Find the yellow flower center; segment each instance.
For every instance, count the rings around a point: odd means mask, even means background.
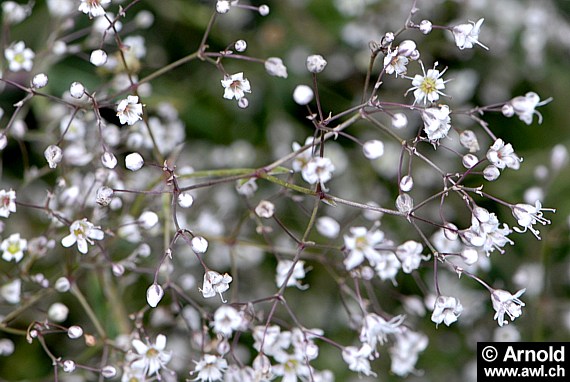
[[[11,254],[14,254],[20,251],[20,243],[13,242],[12,244],[11,242],[7,249]]]
[[[436,85],[436,81],[434,78],[428,77],[424,77],[424,78],[420,86],[420,90],[426,94],[429,94],[437,91]]]

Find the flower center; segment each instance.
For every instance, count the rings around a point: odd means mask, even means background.
[[[24,55],[21,53],[17,53],[14,57],[14,61],[20,64],[24,63],[25,61]]]
[[[12,244],[11,242],[7,249],[11,254],[14,254],[20,251],[20,244],[18,243],[13,242]]]
[[[146,356],[149,358],[154,358],[160,353],[154,348],[149,348],[146,353]]]
[[[426,94],[428,94],[436,91],[436,81],[434,78],[428,77],[424,77],[424,78],[420,86],[420,89]]]

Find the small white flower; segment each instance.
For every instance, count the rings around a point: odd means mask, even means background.
[[[15,349],[15,347],[14,342],[9,339],[5,338],[1,338],[3,339],[0,339],[0,356],[7,356],[5,357],[12,355]]]
[[[436,300],[431,319],[435,324],[436,322],[436,327],[443,322],[448,326],[457,320],[463,310],[463,308],[460,302],[457,298],[448,296],[439,296]]]
[[[378,140],[368,140],[370,141],[366,141],[363,145],[363,152],[364,156],[368,159],[373,160],[380,158],[384,153],[384,144],[382,141]]]
[[[137,121],[142,120],[143,109],[143,105],[139,101],[139,96],[128,96],[127,98],[120,101],[117,107],[117,114],[116,114],[119,118],[121,124],[134,125]]]
[[[208,247],[208,242],[204,237],[200,236],[196,236],[192,238],[191,243],[191,247],[193,251],[197,254],[202,254],[206,252]]]
[[[383,345],[388,339],[387,335],[400,332],[403,323],[405,319],[405,315],[400,315],[393,317],[388,321],[387,321],[382,317],[374,313],[368,313],[363,320],[359,338],[361,342],[369,344],[372,349],[376,349],[377,344]]]
[[[441,72],[435,69],[437,62],[434,65],[433,69],[430,69],[426,72],[422,62],[420,61],[423,75],[416,75],[412,80],[412,87],[407,90],[406,94],[413,90],[415,99],[413,104],[420,103],[427,104],[439,100],[440,95],[447,95],[441,91],[445,88],[446,81],[441,78],[447,69],[447,68]]]
[[[10,235],[7,239],[4,239],[0,245],[0,249],[3,253],[2,252],[2,257],[4,260],[9,262],[13,260],[17,263],[23,258],[24,254],[23,252],[27,249],[27,240],[21,238],[19,233],[15,233]]]
[[[80,326],[76,325],[75,325],[68,328],[67,334],[70,339],[75,339],[80,338],[83,334],[83,330]]]
[[[328,191],[324,184],[332,178],[332,174],[335,170],[335,167],[332,162],[329,158],[321,157],[312,157],[306,164],[302,169],[302,176],[304,180],[311,184],[319,183],[324,191]]]
[[[504,317],[505,313],[510,317],[511,321],[513,321],[522,315],[522,307],[526,305],[519,298],[527,289],[521,289],[513,295],[506,291],[497,289],[491,293],[491,298],[494,310],[496,311],[494,318],[498,321],[499,327],[509,323]]]
[[[223,303],[228,302],[223,299],[222,293],[229,289],[229,284],[232,280],[232,277],[228,274],[220,275],[217,271],[209,271],[205,272],[204,276],[203,285],[200,291],[203,295],[204,298],[208,298],[213,297],[217,294],[219,294],[221,298]]]
[[[125,158],[125,164],[126,168],[132,171],[136,171],[140,169],[144,164],[144,160],[141,155],[135,152],[135,153],[128,154]]]
[[[70,373],[76,370],[76,365],[74,361],[70,360],[65,360],[64,362],[63,360],[62,367],[64,372]]]
[[[462,157],[462,164],[465,168],[470,169],[476,166],[479,162],[479,161],[478,157],[472,154],[467,154]]]
[[[107,61],[108,57],[106,52],[100,49],[99,49],[92,51],[92,52],[90,56],[90,62],[94,65],[98,67],[104,65]]]
[[[419,29],[422,33],[426,35],[430,33],[432,29],[432,23],[428,20],[422,20],[419,25]]]
[[[134,360],[130,365],[131,368],[141,370],[143,371],[143,375],[151,376],[158,373],[161,368],[165,368],[167,363],[169,362],[172,356],[172,352],[165,350],[167,338],[163,334],[159,334],[156,338],[155,344],[147,342],[146,344],[140,340],[136,339],[132,340],[132,345],[137,354],[134,355]]]
[[[320,55],[311,55],[307,57],[306,64],[307,70],[312,73],[318,73],[322,72],[325,68],[327,64],[327,61]]]
[[[152,284],[147,290],[146,294],[147,302],[152,308],[155,308],[158,304],[164,295],[164,291],[162,287],[160,285],[156,284]]]
[[[483,175],[485,179],[489,181],[493,181],[497,179],[500,175],[500,171],[496,166],[492,165],[487,165],[483,171]]]
[[[87,14],[91,18],[101,16],[105,14],[105,10],[102,5],[109,4],[112,0],[82,0],[77,10]]]
[[[245,96],[245,93],[251,93],[251,88],[249,80],[245,79],[243,76],[243,72],[239,72],[230,76],[226,75],[224,79],[220,81],[222,85],[225,89],[223,97],[230,100],[233,98],[239,100]]]
[[[367,376],[371,376],[376,377],[376,374],[371,370],[370,359],[374,359],[372,355],[373,350],[371,346],[365,343],[359,348],[352,346],[345,347],[342,352],[342,356],[349,369],[356,372],[361,373]]]
[[[48,318],[56,322],[62,322],[66,320],[68,316],[69,312],[69,308],[65,305],[61,303],[57,302],[56,302],[49,307],[48,312]]]
[[[191,375],[198,374],[194,381],[208,382],[221,381],[225,371],[228,367],[227,361],[222,357],[210,354],[205,354],[198,362],[194,361],[196,364],[194,371],[190,372]]]
[[[350,235],[344,235],[344,245],[349,255],[344,259],[344,264],[347,270],[351,270],[360,265],[364,261],[365,257],[373,268],[381,259],[381,255],[375,247],[382,243],[384,240],[384,233],[377,229],[368,230],[366,227],[350,227]]]
[[[101,161],[104,167],[111,169],[114,169],[118,163],[118,161],[114,154],[110,152],[106,151],[105,151],[101,157]]]
[[[70,87],[70,92],[71,96],[77,99],[79,99],[84,95],[85,91],[85,87],[81,83],[77,82],[73,82]]]
[[[12,25],[17,24],[21,22],[27,18],[32,12],[32,8],[34,3],[30,1],[27,5],[19,4],[13,1],[4,1],[2,4],[2,8],[3,18],[6,23]]]
[[[114,193],[114,191],[110,188],[105,186],[101,186],[97,191],[96,196],[96,203],[102,206],[107,206],[111,203]]]
[[[397,49],[399,55],[401,55],[405,57],[409,57],[412,56],[417,49],[417,47],[416,43],[412,40],[403,40],[399,45]]]
[[[507,243],[514,244],[507,236],[512,232],[506,224],[503,224],[502,229],[499,225],[499,221],[494,213],[489,213],[485,208],[477,207],[473,210],[472,219],[472,226],[463,233],[463,238],[470,244],[475,247],[479,248],[488,255],[496,249],[502,253],[505,251],[502,249]]]
[[[300,260],[294,263],[293,261],[289,260],[280,260],[278,263],[276,273],[276,284],[278,288],[281,288],[283,285],[287,276],[293,266],[293,271],[287,281],[286,286],[294,286],[303,290],[309,286],[301,284],[301,280],[305,278],[306,274],[306,271],[304,267],[305,263],[304,261]]]
[[[243,195],[247,197],[250,197],[254,195],[258,188],[255,178],[251,178],[246,181],[240,180],[239,179],[236,183],[236,191],[241,195]]]
[[[395,49],[388,52],[384,58],[384,69],[387,74],[395,74],[396,77],[405,75],[407,72],[407,66],[410,60],[405,56],[399,53],[398,49]]]
[[[400,190],[403,192],[409,192],[412,190],[414,183],[412,176],[406,175],[402,177],[399,184]]]
[[[58,292],[63,293],[69,291],[71,287],[71,283],[67,277],[61,277],[56,280],[54,287]]]
[[[13,281],[7,284],[3,285],[0,289],[0,296],[7,302],[11,304],[16,304],[20,303],[21,297],[21,279],[14,279]]]
[[[340,224],[336,220],[328,216],[324,216],[317,219],[316,226],[317,231],[322,235],[328,238],[333,239],[337,237],[340,231]]]
[[[422,255],[423,247],[420,243],[410,240],[397,247],[396,254],[398,258],[402,264],[402,270],[406,273],[410,273],[414,270],[419,268],[421,261],[429,259],[430,258]]]
[[[283,63],[281,58],[275,57],[271,57],[266,60],[264,65],[266,70],[269,75],[284,78],[288,78],[287,67]]]
[[[267,16],[270,12],[270,8],[266,5],[261,5],[260,7],[259,5],[258,11],[261,16]]]
[[[527,204],[517,204],[511,207],[513,216],[516,218],[518,223],[522,228],[514,227],[512,229],[519,233],[523,233],[529,230],[534,234],[536,238],[540,240],[540,232],[532,226],[538,223],[544,225],[551,224],[551,221],[543,217],[543,211],[555,212],[557,210],[550,208],[542,208],[541,202],[537,200],[534,206]]]
[[[55,145],[49,145],[44,152],[45,159],[47,160],[49,167],[53,169],[56,168],[63,158],[62,149]]]
[[[158,215],[155,212],[151,211],[145,211],[139,216],[138,221],[142,228],[143,228],[148,230],[152,228],[158,223],[159,219]]]
[[[93,240],[102,240],[104,236],[104,232],[97,226],[95,226],[85,218],[83,219],[74,221],[69,228],[70,234],[62,239],[61,244],[65,247],[70,247],[77,243],[78,250],[85,255],[88,250],[88,243],[92,245],[94,244]]]
[[[243,321],[242,317],[236,309],[231,306],[226,305],[222,305],[215,312],[213,321],[210,325],[213,327],[213,331],[227,338],[231,337],[234,331],[239,330],[243,325]]]
[[[489,161],[495,166],[500,169],[504,169],[506,167],[518,170],[522,161],[515,153],[513,148],[511,144],[506,144],[503,140],[499,138],[494,143],[487,152],[486,156]]]
[[[293,98],[296,103],[300,105],[306,105],[312,101],[314,96],[314,92],[313,91],[309,86],[305,85],[298,85],[294,90],[293,94]]]
[[[481,26],[485,19],[481,18],[475,23],[471,21],[467,24],[461,24],[453,27],[451,31],[452,31],[457,47],[462,50],[467,48],[468,49],[473,48],[474,44],[476,44],[487,50],[490,49],[478,41]]]
[[[244,52],[247,48],[247,43],[245,40],[239,39],[241,40],[237,40],[234,44],[234,47],[237,52]]]
[[[433,142],[446,137],[450,129],[450,117],[449,115],[451,111],[447,105],[438,105],[438,107],[427,108],[421,114],[424,125],[424,130],[429,140]]]
[[[183,208],[188,208],[192,206],[194,201],[194,200],[191,194],[187,192],[183,192],[179,194],[178,199],[178,205]]]
[[[412,211],[414,204],[413,198],[407,193],[403,193],[399,194],[396,200],[396,207],[400,213],[409,213]]]
[[[398,129],[402,129],[406,127],[408,123],[408,120],[405,114],[401,113],[396,113],[392,116],[391,123],[393,128]]]
[[[17,72],[21,70],[31,71],[33,66],[33,61],[35,54],[31,49],[27,48],[23,41],[18,41],[18,42],[11,44],[4,52],[5,57],[8,62],[8,69],[13,72]]]
[[[460,133],[460,144],[464,147],[468,149],[470,153],[474,153],[478,151],[480,147],[478,142],[477,137],[473,131],[469,130],[465,130]]]
[[[221,14],[224,14],[230,11],[231,5],[229,0],[218,0],[216,4],[216,11]]]
[[[31,83],[33,88],[38,89],[42,88],[46,86],[48,82],[48,76],[43,73],[39,73],[34,76]]]
[[[538,123],[542,124],[542,116],[540,112],[536,111],[536,107],[542,106],[552,101],[552,97],[542,101],[536,92],[529,92],[522,96],[517,96],[503,106],[503,114],[508,117],[509,117],[516,113],[520,120],[524,122],[528,125],[532,124],[534,114],[538,115]]]
[[[266,218],[266,219],[270,218],[274,215],[275,207],[273,203],[269,201],[265,200],[261,200],[257,206],[255,207],[255,211],[256,215],[262,218]]]

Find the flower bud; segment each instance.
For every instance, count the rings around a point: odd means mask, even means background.
[[[478,260],[478,254],[477,250],[473,248],[467,247],[461,253],[461,257],[466,264],[469,265],[475,264]]]
[[[83,334],[83,330],[80,326],[76,325],[75,325],[68,328],[68,337],[71,339],[76,339],[82,336]]]
[[[101,369],[101,374],[104,378],[108,379],[113,378],[117,375],[117,370],[114,366],[108,365]]]
[[[512,105],[508,103],[504,105],[503,104],[502,110],[501,108],[502,114],[506,117],[512,117],[515,113],[515,111]]]
[[[469,169],[477,165],[479,161],[479,160],[476,155],[470,154],[466,154],[462,159],[462,163],[465,168]]]
[[[61,277],[57,279],[54,286],[57,291],[63,293],[69,291],[71,284],[68,278],[64,277]]]
[[[197,254],[202,254],[206,252],[208,247],[208,241],[203,237],[199,236],[195,236],[191,241],[191,247],[193,251]]]
[[[97,49],[92,52],[90,56],[90,62],[94,65],[98,67],[104,65],[107,61],[107,53],[101,49]]]
[[[274,204],[269,201],[265,200],[263,200],[259,202],[260,203],[256,206],[255,211],[256,215],[262,218],[271,218],[274,214],[275,207]]]
[[[419,29],[422,33],[426,35],[430,33],[432,30],[432,23],[428,20],[422,20],[419,25]]]
[[[66,320],[68,316],[69,312],[69,308],[65,305],[61,303],[57,302],[56,302],[49,307],[48,312],[48,317],[52,320],[56,322],[62,322]]]
[[[306,85],[298,85],[295,89],[293,93],[293,98],[296,103],[300,105],[306,105],[311,102],[314,96],[313,90],[308,86]]]
[[[164,295],[164,291],[162,287],[160,285],[156,284],[152,284],[147,290],[146,296],[147,300],[147,303],[153,308],[155,308],[158,304]]]
[[[317,231],[322,235],[328,238],[336,238],[340,231],[340,226],[338,222],[332,218],[327,216],[324,216],[317,219],[316,226]]]
[[[401,191],[406,192],[408,192],[412,190],[414,184],[412,176],[406,175],[401,178],[399,186]]]
[[[310,55],[309,57],[308,55],[306,62],[306,66],[309,72],[314,73],[318,73],[322,72],[325,68],[327,64],[327,61],[320,55]]]
[[[81,83],[77,82],[73,82],[70,87],[70,92],[71,96],[77,99],[79,99],[83,96],[85,92],[85,88]]]
[[[265,5],[261,5],[260,7],[259,5],[258,11],[261,16],[266,16],[270,13],[270,9],[269,6]]]
[[[406,193],[402,193],[397,197],[396,202],[396,207],[400,213],[409,213],[413,208],[413,201],[412,197],[408,194]]]
[[[460,133],[460,142],[462,146],[468,149],[469,149],[470,153],[478,152],[479,148],[479,144],[477,138],[477,137],[473,131],[469,130],[465,130]]]
[[[66,360],[62,362],[63,371],[69,373],[75,371],[76,367],[76,365],[74,361],[70,360]]]
[[[178,195],[178,202],[179,206],[183,208],[187,208],[191,207],[194,201],[194,200],[191,194],[187,192],[184,192]]]
[[[157,224],[159,220],[158,216],[155,212],[151,211],[144,211],[140,216],[138,220],[143,228],[148,230],[152,228]]]
[[[106,151],[105,151],[101,157],[101,161],[102,163],[106,168],[113,169],[115,168],[118,162],[117,159],[113,153]]]
[[[384,144],[382,141],[378,140],[372,140],[365,142],[363,146],[363,153],[366,158],[372,160],[376,159],[380,157],[384,154]]]
[[[402,113],[395,113],[392,117],[392,127],[396,129],[402,129],[406,127],[408,123],[408,121],[406,115]]]
[[[36,89],[38,89],[42,88],[46,86],[48,82],[48,77],[44,73],[40,73],[36,75],[35,75],[32,80],[32,87]]]
[[[500,171],[497,167],[493,165],[488,165],[483,171],[483,175],[485,179],[489,181],[493,181],[497,179],[500,175]]]
[[[247,44],[245,40],[239,40],[234,43],[234,47],[237,52],[244,52],[247,48]]]
[[[141,155],[137,153],[131,153],[126,156],[125,160],[125,164],[126,168],[132,171],[136,171],[140,169],[144,165],[144,161]]]
[[[398,54],[407,57],[411,56],[414,51],[415,49],[416,51],[416,44],[414,41],[410,40],[403,40],[398,47]]]
[[[216,11],[221,14],[225,14],[225,13],[229,12],[230,8],[230,1],[228,0],[218,0],[216,4]]]

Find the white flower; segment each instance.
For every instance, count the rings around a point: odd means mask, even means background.
[[[504,317],[505,313],[507,314],[512,321],[522,315],[522,307],[526,305],[519,298],[527,289],[521,289],[513,295],[506,291],[497,289],[491,293],[491,298],[494,310],[496,311],[494,318],[498,321],[499,327],[509,323]]]
[[[288,78],[287,67],[283,63],[281,58],[275,57],[271,57],[266,60],[264,65],[266,70],[269,75],[284,78]]]
[[[328,191],[324,184],[332,178],[332,174],[335,170],[335,167],[332,162],[329,158],[321,157],[312,157],[306,164],[302,169],[302,176],[304,180],[311,184],[319,183],[321,187],[324,191]]]
[[[152,308],[155,308],[158,304],[164,295],[164,291],[162,287],[160,285],[156,284],[152,284],[147,290],[146,294],[147,302]]]
[[[191,247],[195,254],[202,254],[206,252],[208,247],[208,242],[204,237],[200,236],[196,236],[192,238],[191,243]]]
[[[62,362],[62,368],[64,372],[70,373],[76,370],[76,364],[74,361],[70,360],[66,360]]]
[[[76,325],[69,327],[68,330],[67,334],[70,339],[75,339],[80,338],[83,334],[83,330],[80,326]]]
[[[487,165],[483,171],[483,175],[485,179],[489,181],[493,181],[497,179],[500,175],[500,171],[496,166],[492,165]]]
[[[436,300],[434,308],[432,313],[431,320],[438,325],[443,322],[448,326],[457,320],[463,310],[463,308],[460,302],[457,298],[448,296],[439,296]]]
[[[512,232],[505,223],[501,229],[499,226],[499,221],[494,213],[490,213],[482,207],[477,207],[473,210],[472,219],[471,218],[472,224],[470,228],[464,232],[463,236],[466,241],[473,246],[481,248],[488,255],[496,249],[501,253],[504,253],[503,247],[508,243],[513,244],[513,243],[507,236]]]
[[[447,105],[438,105],[438,107],[427,108],[421,114],[424,125],[424,131],[430,141],[436,141],[447,136],[451,126],[450,123],[450,119],[449,115],[451,111]]]
[[[32,80],[32,87],[36,88],[34,89],[39,89],[44,87],[47,85],[48,81],[48,76],[43,73],[39,73],[34,76]]]
[[[419,29],[422,33],[426,35],[430,33],[432,29],[432,24],[429,20],[425,20],[425,19],[421,21],[419,25]]]
[[[474,153],[478,151],[479,149],[479,144],[477,138],[477,137],[473,131],[469,130],[465,130],[460,133],[460,144],[464,147],[468,149],[470,153]]]
[[[70,92],[71,96],[77,99],[79,99],[83,96],[85,92],[85,88],[81,83],[77,82],[73,82],[70,87]]]
[[[541,202],[537,200],[534,206],[527,204],[517,204],[511,207],[513,216],[516,218],[518,223],[522,228],[514,227],[513,228],[516,232],[521,233],[525,232],[529,229],[534,234],[536,238],[540,240],[540,233],[537,229],[533,227],[534,224],[539,223],[543,225],[551,224],[551,221],[543,217],[543,211],[555,212],[555,209],[547,208],[542,208]]]
[[[11,189],[8,192],[4,189],[0,189],[0,217],[8,218],[10,214],[16,212],[16,195],[15,191]]]
[[[135,152],[135,153],[128,154],[125,158],[125,164],[126,168],[132,171],[136,171],[140,169],[144,164],[144,160],[141,155]]]
[[[384,58],[384,69],[387,74],[391,74],[395,73],[396,78],[398,75],[402,76],[407,73],[407,67],[409,60],[405,55],[400,54],[398,49],[395,49],[388,52]]]
[[[378,229],[369,230],[364,227],[350,227],[350,235],[344,235],[344,245],[349,254],[344,260],[345,267],[349,271],[360,265],[366,257],[371,266],[375,266],[381,259],[381,255],[375,247],[384,241],[384,233]]]
[[[106,168],[113,169],[115,168],[118,162],[118,161],[114,154],[108,151],[105,151],[101,157],[101,161],[102,163]]]
[[[33,61],[35,54],[32,50],[26,47],[24,41],[18,41],[18,42],[11,44],[4,52],[5,57],[8,62],[8,66],[9,70],[13,72],[17,72],[21,70],[31,71],[33,65]]]
[[[291,272],[291,268],[293,268],[291,275],[287,280],[286,286],[295,286],[300,289],[303,290],[308,288],[308,286],[301,284],[301,280],[305,278],[306,274],[306,271],[304,267],[305,263],[304,261],[300,260],[294,263],[293,261],[289,260],[280,260],[278,263],[276,273],[276,284],[278,288],[282,287],[288,274]]]
[[[317,219],[316,226],[317,231],[322,235],[328,238],[332,239],[337,237],[340,231],[340,225],[337,221],[332,218],[327,216],[324,216]]]
[[[132,340],[132,345],[137,354],[134,355],[135,359],[130,365],[133,369],[137,369],[143,371],[143,375],[151,376],[158,373],[161,368],[165,368],[166,364],[169,362],[172,356],[172,351],[165,351],[167,338],[162,333],[156,336],[156,341],[154,344],[149,342],[145,343],[138,339]]]
[[[325,68],[327,64],[327,61],[320,55],[311,55],[307,57],[306,64],[307,70],[312,73],[318,73],[322,72]]]
[[[471,21],[467,24],[461,24],[453,27],[452,31],[457,47],[462,50],[467,48],[468,49],[473,48],[474,44],[476,44],[487,50],[489,48],[478,41],[481,26],[485,19],[481,18],[475,23]]]
[[[282,359],[287,357],[287,353],[284,351],[291,345],[291,332],[286,331],[282,332],[280,327],[275,325],[267,327],[263,325],[254,327],[252,335],[254,340],[254,349],[263,353],[276,359]]]
[[[101,16],[105,14],[105,10],[102,5],[109,4],[112,0],[81,0],[78,10],[84,13],[89,15],[90,18]]]
[[[65,305],[61,303],[57,302],[56,302],[49,307],[48,312],[48,318],[56,322],[62,322],[66,320],[68,316],[69,312],[69,308]]]
[[[293,94],[293,98],[296,103],[300,105],[306,105],[311,102],[314,96],[314,92],[313,92],[312,88],[306,85],[298,85],[294,90]]]
[[[395,334],[396,341],[389,351],[391,358],[391,371],[395,374],[401,377],[404,377],[411,373],[415,372],[415,365],[419,357],[419,353],[426,349],[428,342],[428,338],[423,334],[414,332],[402,326],[402,331]]]
[[[265,5],[260,5],[258,9],[259,14],[262,16],[267,16],[269,14],[270,10],[269,6]]]
[[[394,285],[397,285],[395,278],[398,272],[401,268],[401,264],[399,260],[396,255],[392,252],[388,251],[378,251],[381,256],[374,268],[374,270],[378,276],[382,280],[391,280]]]
[[[13,281],[7,284],[3,285],[0,289],[0,296],[7,302],[11,304],[18,304],[21,299],[21,279],[14,279]]]
[[[242,317],[238,311],[231,306],[225,305],[221,305],[216,311],[214,315],[213,321],[210,325],[213,327],[213,331],[227,338],[231,337],[233,332],[239,330],[243,325],[243,321]]]
[[[414,104],[423,102],[425,104],[439,100],[440,95],[447,95],[441,91],[445,88],[445,81],[441,78],[447,69],[447,68],[441,72],[435,69],[437,62],[434,65],[434,69],[429,69],[426,73],[422,62],[420,60],[423,75],[415,75],[412,81],[412,87],[406,91],[406,95],[409,91],[414,90],[414,98],[415,96]]]
[[[101,374],[105,379],[114,378],[117,374],[117,369],[113,366],[109,365],[105,365],[101,370]]]
[[[552,97],[542,101],[536,92],[529,92],[522,96],[518,96],[514,98],[504,106],[508,107],[503,109],[503,114],[510,116],[514,113],[518,114],[519,119],[528,125],[532,124],[533,117],[536,113],[538,117],[538,123],[542,124],[542,117],[541,113],[535,110],[536,107],[544,105],[552,101]]]
[[[267,219],[270,218],[274,215],[275,207],[273,203],[269,201],[265,200],[261,200],[255,208],[255,212],[258,217],[265,218]]]
[[[234,43],[234,47],[237,52],[244,52],[247,48],[247,43],[245,40],[241,39],[239,40],[238,40]]]
[[[366,158],[372,160],[379,158],[384,154],[384,144],[382,141],[378,140],[368,140],[370,141],[366,141],[363,145],[363,153]]]
[[[402,129],[406,127],[408,123],[408,120],[406,115],[402,113],[396,113],[392,116],[391,123],[393,128],[398,129]]]
[[[137,121],[142,120],[143,109],[143,105],[139,101],[139,96],[128,96],[127,98],[120,101],[117,107],[117,116],[119,117],[121,125],[122,124],[134,125]]]
[[[230,76],[226,75],[222,81],[221,79],[221,84],[225,89],[223,97],[230,100],[233,98],[239,100],[245,96],[245,93],[251,93],[251,88],[249,80],[245,79],[243,76],[243,72],[239,72]]]
[[[506,167],[518,170],[522,161],[515,153],[513,148],[511,144],[505,144],[503,140],[499,138],[494,143],[487,152],[486,156],[489,161],[499,169],[503,169]]]
[[[27,248],[27,240],[21,238],[19,233],[15,233],[11,235],[0,244],[0,249],[3,253],[2,252],[2,257],[4,260],[9,262],[13,260],[17,263],[22,259],[24,255],[23,253]]]
[[[4,1],[2,4],[2,10],[4,21],[8,24],[12,25],[17,24],[21,22],[31,14],[34,3],[31,1],[25,5],[19,4],[13,1]]]
[[[258,188],[255,178],[251,178],[246,181],[240,180],[239,179],[236,183],[236,191],[241,195],[245,195],[243,196],[249,197],[253,196],[255,192]]]
[[[225,14],[225,13],[229,12],[231,5],[229,0],[218,0],[216,4],[216,11],[221,14]]]
[[[44,155],[48,163],[49,167],[53,169],[56,168],[63,158],[62,149],[55,145],[49,145],[44,152]]]
[[[376,377],[375,373],[371,371],[370,359],[373,359],[372,353],[374,349],[369,345],[365,343],[359,348],[352,346],[345,347],[342,352],[342,356],[349,369],[356,372],[361,373],[367,376],[371,376]]]
[[[406,273],[410,273],[414,270],[419,268],[421,261],[429,259],[429,257],[423,256],[421,254],[423,250],[423,247],[420,243],[410,240],[397,247],[396,252],[397,257],[401,261],[402,265],[402,270]]]
[[[107,61],[108,57],[106,52],[104,50],[98,49],[93,51],[92,52],[90,56],[90,62],[94,65],[98,67],[104,65]]]
[[[376,349],[377,344],[383,345],[387,340],[387,335],[400,332],[403,323],[405,319],[404,315],[393,316],[388,322],[382,317],[374,313],[368,313],[363,320],[359,338],[361,342],[369,344],[372,349]]]
[[[96,203],[102,206],[107,206],[111,203],[114,193],[114,191],[110,188],[105,186],[101,186],[97,191],[96,196]]]
[[[61,240],[61,244],[65,247],[70,247],[76,243],[79,251],[84,254],[86,254],[88,250],[88,243],[92,245],[94,244],[93,240],[102,240],[104,236],[104,232],[99,227],[95,226],[85,218],[83,219],[74,221],[69,228],[70,234]]]
[[[191,194],[187,192],[183,192],[178,195],[178,205],[183,208],[187,208],[191,207],[194,201],[194,200]]]
[[[197,362],[193,361],[196,365],[194,371],[190,372],[191,375],[198,374],[194,380],[198,380],[204,382],[208,382],[221,381],[224,373],[228,366],[227,362],[224,358],[214,355],[210,354],[206,354]]]
[[[414,204],[413,198],[407,193],[402,193],[400,194],[399,194],[396,200],[396,208],[397,208],[399,212],[404,213],[406,214],[411,212],[413,208]]]
[[[209,271],[205,272],[204,276],[203,285],[200,291],[203,295],[204,298],[209,298],[219,294],[223,303],[228,302],[223,299],[222,293],[229,289],[229,284],[232,280],[232,277],[228,274],[220,275],[217,271]]]
[[[414,184],[413,177],[409,175],[404,175],[401,179],[399,183],[399,187],[402,192],[410,192],[413,188]]]
[[[158,215],[155,212],[151,211],[145,211],[138,217],[138,222],[141,226],[143,228],[148,230],[155,226],[158,223],[159,219]]]

